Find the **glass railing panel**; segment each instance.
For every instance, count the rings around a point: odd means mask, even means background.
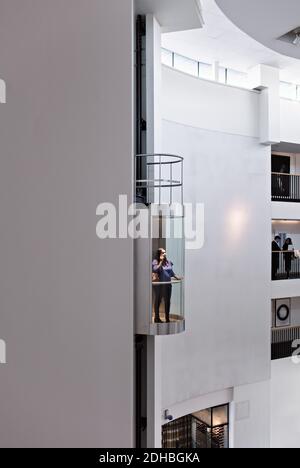
[[[177,329],[181,331],[184,329],[184,259],[185,251],[184,228],[184,218],[182,212],[182,216],[174,216],[172,210],[164,210],[161,216],[152,216],[152,310],[151,319],[153,332],[168,334],[168,329],[159,326],[169,324],[173,325],[173,330]]]

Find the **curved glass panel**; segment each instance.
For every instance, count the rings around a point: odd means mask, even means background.
[[[184,240],[183,216],[164,215],[152,217],[152,231],[153,235],[152,242],[152,306],[151,322],[152,328],[154,334],[169,334],[178,333],[184,330],[184,253],[185,249]]]

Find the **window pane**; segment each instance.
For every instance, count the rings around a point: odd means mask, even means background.
[[[284,82],[280,82],[280,97],[290,99],[296,99],[297,97],[297,88],[295,84]]]
[[[213,79],[213,70],[212,65],[200,62],[199,65],[199,77],[211,80]]]
[[[228,424],[228,406],[226,405],[224,406],[213,408],[213,427],[225,424]]]
[[[192,75],[197,76],[198,76],[198,62],[180,55],[175,54],[174,59],[174,67],[179,70]]]
[[[162,49],[162,63],[165,65],[172,67],[173,65],[173,60],[172,56],[174,54],[170,51],[166,49]]]
[[[208,426],[211,427],[212,409],[211,407],[210,409],[208,409],[202,410],[193,414],[194,416],[195,417]]]

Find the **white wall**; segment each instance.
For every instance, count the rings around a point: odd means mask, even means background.
[[[294,364],[290,358],[272,361],[271,398],[271,448],[299,448],[300,430],[299,390],[300,386],[300,365]]]
[[[271,298],[274,299],[278,298],[297,297],[300,295],[300,283],[299,279],[293,279],[295,280],[289,279],[291,280],[281,280],[271,281]]]
[[[173,416],[174,420],[190,414],[209,408],[224,405],[233,401],[233,388],[229,389],[226,389],[216,392],[209,393],[180,403],[168,408],[169,410],[169,414]],[[162,414],[162,418],[161,422],[163,426],[167,422],[164,418],[164,414]]]
[[[300,204],[298,203],[280,202],[272,202],[272,213],[271,215],[273,220],[299,220],[300,218]]]
[[[163,66],[163,103],[165,111],[165,118],[202,128],[224,131],[231,133],[252,136],[259,136],[259,122],[260,116],[258,112],[260,101],[260,92],[251,91],[189,76],[189,87],[185,87],[186,74],[176,70]],[[280,138],[281,142],[300,143],[300,102],[286,99],[280,99]],[[180,91],[175,103],[172,98],[175,90]],[[243,118],[239,119],[239,111],[242,111]]]
[[[270,423],[271,419],[270,408],[270,380],[258,383],[237,387],[234,390],[234,399],[232,417],[234,421],[233,428],[233,448],[270,448]]]
[[[280,99],[280,123],[281,129],[280,131],[281,141],[285,142],[294,143],[300,143],[300,102],[286,99]]]
[[[194,77],[173,69],[163,66],[163,94],[162,105],[165,119],[191,126],[204,129],[248,136],[255,137],[259,137],[259,100],[260,94],[257,92],[224,85],[211,81],[204,80]]]
[[[239,135],[242,131],[239,122],[243,121],[245,110],[243,103],[237,104],[236,88],[225,88],[225,102],[217,92],[209,94],[210,114],[216,116],[215,127],[225,128],[218,118],[221,102],[227,107],[226,98],[231,102],[231,113],[227,112],[228,134],[190,126],[191,119],[187,106],[193,105],[193,123],[204,126],[206,121],[202,106],[207,97],[207,83],[168,69],[163,70],[163,85],[165,92],[163,111],[163,149],[168,152],[180,154],[185,157],[184,189],[186,201],[205,203],[205,244],[203,250],[187,251],[186,270],[186,304],[187,332],[183,335],[165,338],[162,345],[163,407],[167,408],[204,394],[249,383],[268,380],[270,373],[270,244],[271,240],[270,223],[271,214],[270,189],[270,148],[260,145],[257,138]],[[247,121],[255,121],[255,101],[252,111],[247,113]],[[171,117],[175,120],[181,114],[181,123],[169,121]],[[249,92],[248,100],[256,99],[256,94]],[[213,87],[219,89],[218,84],[208,83]]]
[[[164,121],[163,128],[165,151],[181,154],[185,157],[185,201],[205,204],[205,244],[202,250],[186,252],[186,306],[187,332],[183,335],[164,340],[163,357],[163,405],[167,407],[175,403],[198,395],[269,378],[270,336],[269,330],[270,324],[269,304],[270,290],[270,203],[268,199],[269,178],[268,173],[270,162],[268,151],[254,139],[197,129]]]
[[[133,445],[133,315],[132,244],[131,240],[101,241],[96,237],[96,206],[103,201],[117,202],[119,193],[128,194],[132,200],[133,160],[132,129],[132,0],[64,0],[1,0],[0,27],[1,57],[1,72],[7,83],[7,104],[0,107],[0,134],[1,144],[0,177],[1,196],[0,289],[1,306],[0,323],[1,338],[7,341],[7,365],[0,367],[1,394],[0,407],[0,447],[112,447],[129,447]]]

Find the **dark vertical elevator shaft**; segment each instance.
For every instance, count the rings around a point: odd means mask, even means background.
[[[146,17],[139,15],[136,22],[136,154],[139,155],[146,153],[147,148],[146,147],[147,143],[146,136],[147,127],[146,120],[146,54],[145,50],[146,30]],[[146,180],[146,173],[145,160],[142,158],[136,158],[136,180]],[[136,192],[136,201],[140,203],[146,203],[146,188],[139,188],[137,183]]]
[[[147,146],[146,133],[147,129],[146,118],[146,57],[145,50],[146,28],[146,17],[138,15],[136,23],[136,130],[136,154],[139,155],[147,152],[146,144]],[[136,430],[136,449],[145,446],[146,430],[147,421],[146,416],[146,376],[145,371],[147,364],[147,344],[146,337],[140,335],[136,335],[135,340],[135,408]],[[137,157],[135,162],[136,168],[135,180],[143,180],[147,178],[145,163],[145,159]],[[147,194],[146,189],[136,185],[136,203],[146,204]]]

